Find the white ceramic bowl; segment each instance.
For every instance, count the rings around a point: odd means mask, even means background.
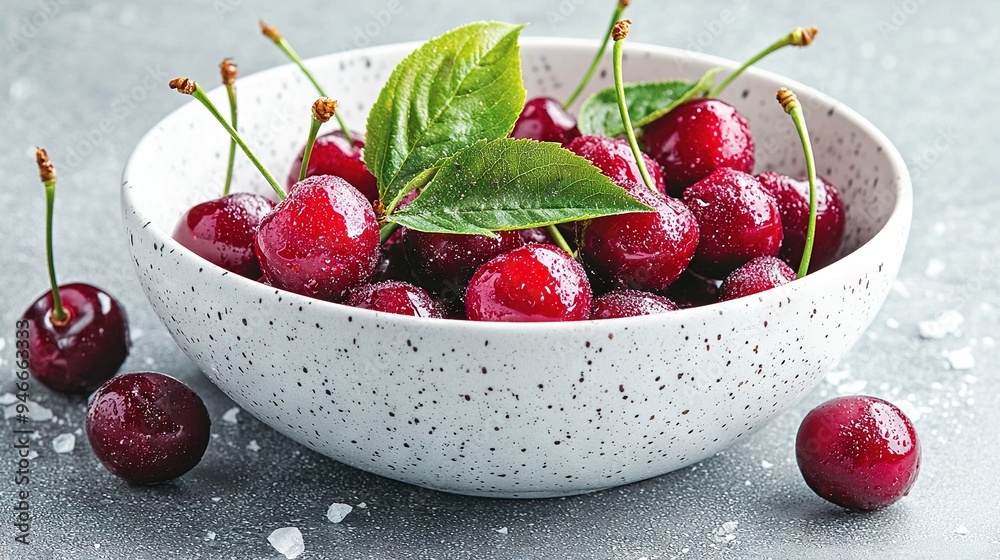
[[[422,486],[462,494],[502,497],[547,497],[589,492],[656,476],[704,459],[749,436],[808,391],[846,353],[880,308],[898,271],[911,220],[912,190],[903,160],[885,136],[856,113],[816,91],[767,72],[752,70],[733,85],[726,98],[748,118],[757,142],[758,169],[802,174],[800,150],[792,125],[773,98],[778,86],[792,87],[804,102],[822,174],[842,189],[848,212],[844,258],[807,278],[757,296],[704,307],[639,318],[554,324],[503,324],[409,318],[346,307],[276,290],[216,268],[174,242],[169,233],[186,208],[219,195],[228,138],[201,106],[191,102],[161,121],[137,146],[124,173],[122,199],[127,236],[140,281],[155,310],[182,350],[231,398],[262,421],[309,448],[357,468]],[[283,66],[240,80],[241,126],[270,169],[283,178],[304,139],[314,92],[293,66]],[[417,45],[403,44],[333,54],[308,63],[334,93],[351,125],[362,130],[367,109],[396,63]],[[522,55],[528,95],[566,96],[594,53],[594,42],[556,39],[524,39]],[[731,61],[672,49],[630,43],[627,48],[626,80],[696,78],[711,66],[736,67]],[[266,186],[241,155],[235,180],[238,189],[268,192]],[[609,86],[603,77],[591,89]]]

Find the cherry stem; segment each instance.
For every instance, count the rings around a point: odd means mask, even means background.
[[[287,195],[274,177],[263,165],[246,144],[237,132],[222,115],[203,90],[197,83],[187,78],[176,78],[169,83],[170,87],[183,94],[189,95],[201,102],[226,130],[256,167],[281,200],[287,199]]]
[[[401,226],[394,222],[390,222],[380,227],[380,235],[381,243],[384,244],[397,230]]]
[[[708,96],[712,98],[715,98],[740,75],[747,69],[772,53],[789,45],[793,46],[804,47],[810,45],[818,32],[818,28],[814,26],[807,28],[797,28],[748,60],[734,72],[729,76],[713,91]]]
[[[227,58],[220,65],[220,70],[223,84],[226,89],[229,102],[231,117],[231,124],[234,129],[238,129],[238,122],[237,99],[235,89],[235,82],[238,70],[237,65]],[[228,159],[227,170],[223,196],[227,196],[230,192],[233,174],[236,148],[237,146],[235,141],[231,139]]]
[[[797,274],[798,279],[808,275],[809,266],[814,245],[815,237],[817,208],[815,159],[802,107],[796,95],[786,88],[780,88],[777,93],[776,97],[786,113],[790,115],[798,133],[804,152],[807,169],[809,188],[809,217],[803,253]]]
[[[645,185],[655,192],[659,192],[647,169],[638,144],[628,111],[625,95],[622,71],[624,39],[628,37],[631,21],[627,19],[616,22],[611,35],[615,43],[613,49],[614,69],[614,79],[619,109],[629,143]]]
[[[303,73],[312,84],[321,97],[325,98],[329,97],[318,81],[308,69],[299,55],[283,35],[274,27],[267,24],[262,20],[259,20],[259,24],[262,34],[272,40],[278,47],[292,62],[296,64]],[[353,138],[346,124],[338,113],[336,118],[341,129],[347,141],[353,146],[354,141]]]
[[[66,325],[69,321],[70,317],[63,305],[55,271],[53,244],[53,221],[56,181],[56,171],[45,150],[36,147],[36,162],[38,166],[40,178],[45,189],[46,197],[46,246],[48,271],[53,302],[53,309],[51,315],[51,321],[54,326],[61,327]]]
[[[558,228],[554,225],[548,225],[546,230],[550,236],[557,245],[559,247],[576,259],[576,254],[569,245]]]
[[[563,109],[569,109],[582,93],[591,80],[606,51],[608,43],[607,39],[611,34],[616,24],[622,17],[626,9],[630,4],[632,0],[619,0],[607,30],[602,37],[604,39],[589,68],[580,83],[572,94],[563,104]]]
[[[312,120],[308,137],[305,147],[298,177],[299,182],[305,180],[307,173],[309,163],[319,129],[325,123],[329,121],[336,113],[337,105],[337,101],[325,97],[321,97],[312,105]]]

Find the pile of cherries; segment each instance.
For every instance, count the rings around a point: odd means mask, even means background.
[[[641,130],[642,154],[630,129],[626,139],[580,134],[574,117],[550,97],[528,101],[511,136],[557,143],[587,160],[652,211],[609,216],[553,228],[495,232],[495,236],[429,233],[403,228],[385,236],[380,229],[381,202],[375,178],[364,165],[364,135],[346,129],[315,137],[320,124],[335,115],[336,104],[325,97],[316,103],[311,139],[295,160],[287,180],[288,194],[278,203],[257,194],[229,193],[236,142],[235,65],[227,59],[222,65],[223,81],[230,93],[232,123],[223,122],[233,135],[224,196],[195,206],[178,223],[173,238],[200,256],[227,270],[283,290],[351,306],[411,316],[489,321],[570,321],[647,315],[746,296],[795,280],[794,266],[806,267],[811,244],[812,271],[833,261],[844,234],[844,209],[837,189],[825,181],[815,181],[815,235],[810,235],[810,182],[771,172],[754,175],[754,143],[748,122],[734,107],[714,96],[688,100]],[[55,173],[43,150],[37,158],[49,198],[48,250],[52,290],[37,300],[23,316],[30,326],[31,374],[53,389],[69,393],[95,393],[88,406],[87,433],[93,450],[111,472],[134,483],[156,483],[179,476],[197,465],[209,442],[210,419],[202,400],[182,382],[155,372],[114,376],[129,352],[128,324],[119,302],[99,289],[81,284],[58,286],[52,264],[51,220]],[[910,421],[894,406],[865,396],[819,406],[804,420],[797,442],[797,455],[808,484],[822,496],[843,506],[870,510],[890,504],[909,491],[920,465],[919,447]],[[170,85],[209,104],[198,85],[180,78]],[[306,70],[276,29],[262,25],[263,31]]]

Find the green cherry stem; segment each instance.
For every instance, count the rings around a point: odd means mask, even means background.
[[[612,35],[614,42],[613,52],[615,89],[617,94],[619,109],[629,143],[642,177],[647,187],[655,192],[659,192],[648,171],[638,144],[628,111],[625,97],[623,76],[622,72],[624,39],[628,37],[631,22],[628,18],[617,22],[613,28]]]
[[[577,255],[572,249],[559,230],[555,225],[550,225],[545,228],[558,247],[559,247],[575,258]]]
[[[608,43],[607,39],[611,34],[617,22],[621,19],[627,7],[631,4],[631,0],[618,0],[617,6],[612,16],[609,26],[603,36],[603,41],[588,70],[580,83],[572,94],[563,104],[563,109],[569,109],[582,93],[590,81],[606,51]]]
[[[323,124],[327,122],[335,115],[338,104],[335,100],[325,97],[321,97],[315,101],[312,107],[312,120],[308,137],[305,147],[298,177],[298,181],[303,181],[306,177],[309,163],[317,135],[320,128]]]
[[[237,132],[222,115],[197,83],[187,78],[175,78],[169,82],[170,89],[175,89],[182,94],[189,95],[201,102],[226,130],[260,172],[281,200],[287,199],[287,195],[274,177],[263,165],[246,144]]]
[[[802,278],[808,274],[810,261],[815,239],[816,220],[817,208],[815,159],[803,111],[800,103],[795,94],[786,88],[780,88],[775,96],[786,113],[790,115],[798,133],[804,152],[807,169],[809,188],[809,216],[806,236],[803,253],[797,274],[798,278]]]
[[[818,28],[814,26],[807,28],[797,28],[748,60],[734,72],[723,81],[715,90],[710,93],[709,97],[715,98],[740,75],[748,68],[755,64],[770,54],[787,46],[792,46],[805,47],[811,44],[818,32]]]
[[[399,227],[399,224],[392,222],[390,222],[380,227],[380,237],[382,245],[396,232]]]
[[[284,36],[274,27],[267,24],[262,19],[258,21],[261,33],[274,42],[277,47],[294,63],[298,66],[303,73],[313,85],[321,97],[329,97],[318,81],[305,65],[301,58]],[[338,113],[336,117],[339,125],[346,139],[350,145],[353,145],[354,140],[348,128],[340,115]]]
[[[54,267],[53,234],[53,217],[56,182],[56,171],[45,150],[40,148],[36,147],[36,161],[39,171],[39,175],[45,189],[46,197],[46,246],[48,271],[53,302],[53,309],[51,315],[51,323],[57,327],[63,327],[69,322],[70,317],[63,305]]]
[[[235,89],[235,84],[238,72],[238,67],[231,59],[225,58],[220,65],[220,70],[222,82],[226,89],[229,102],[231,117],[231,125],[234,129],[238,129],[238,122],[237,99]],[[228,160],[226,177],[223,196],[227,196],[230,192],[233,174],[236,146],[236,142],[231,139]]]

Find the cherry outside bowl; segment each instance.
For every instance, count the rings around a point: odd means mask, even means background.
[[[710,306],[645,317],[557,324],[498,324],[404,317],[327,303],[281,291],[217,268],[171,240],[170,231],[188,207],[220,195],[228,140],[216,122],[193,101],[158,123],[137,145],[124,172],[122,198],[126,236],[144,292],[178,345],[218,387],[254,416],[301,444],[343,463],[401,481],[460,494],[519,498],[559,496],[595,491],[663,474],[707,458],[749,436],[811,389],[849,349],[881,307],[897,273],[911,221],[912,193],[908,173],[898,152],[878,129],[850,109],[815,90],[767,72],[753,69],[733,84],[725,96],[749,121],[757,142],[758,169],[801,175],[805,171],[794,127],[773,98],[780,85],[793,89],[804,104],[821,174],[841,189],[847,211],[846,237],[841,260],[803,279],[762,294]],[[240,79],[241,128],[270,170],[283,177],[304,141],[314,90],[290,64]],[[400,44],[329,55],[308,62],[323,83],[335,84],[343,115],[355,129],[362,130],[369,107],[396,63],[418,45]],[[596,45],[589,41],[535,38],[521,40],[528,94],[565,98],[587,65]],[[712,66],[735,67],[734,62],[680,50],[629,43],[626,80],[695,79]],[[241,154],[235,174],[235,189],[266,193],[268,187]],[[608,77],[594,81],[591,90],[611,86]],[[224,92],[214,91],[212,99],[225,104]]]

